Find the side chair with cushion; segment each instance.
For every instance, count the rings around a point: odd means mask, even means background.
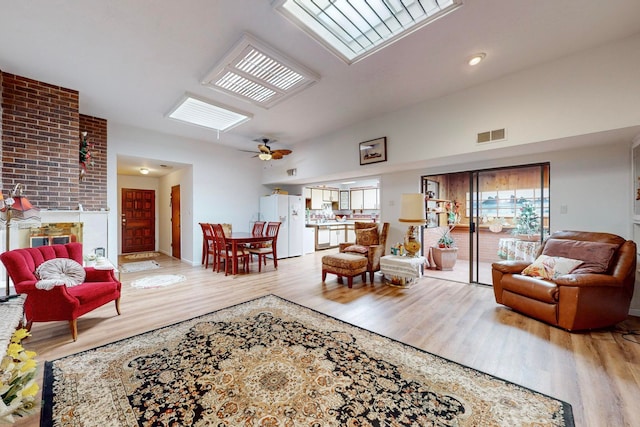
[[[227,242],[224,229],[222,224],[212,224],[213,231],[215,239],[216,261],[216,271],[220,273],[220,266],[224,261],[225,277],[232,268],[234,257],[235,257],[242,261],[243,268],[245,272],[248,272],[249,257],[249,253],[245,248],[241,246],[237,248],[236,253],[233,252],[231,243]]]
[[[570,331],[602,328],[614,325],[627,318],[634,289],[636,265],[636,244],[619,236],[607,233],[572,231],[561,231],[552,234],[539,249],[535,262],[517,261],[500,261],[492,264],[493,286],[496,302],[526,315]]]
[[[389,229],[389,222],[383,223],[381,230],[377,223],[355,222],[354,226],[356,237],[356,242],[339,243],[339,252],[359,255],[367,257],[367,270],[370,276],[370,282],[374,283],[374,273],[380,270],[380,258],[385,255],[386,241]]]
[[[252,231],[252,235],[257,236],[262,236],[266,225],[266,221],[257,221],[253,223]],[[249,243],[247,244],[246,245],[247,249],[254,248],[258,248],[262,246],[262,243]],[[253,258],[253,254],[250,254],[250,259],[252,262]]]
[[[248,250],[251,255],[258,255],[258,260],[259,272],[261,272],[261,267],[263,263],[266,265],[266,259],[268,255],[272,255],[274,262],[274,268],[278,269],[277,260],[277,255],[276,251],[277,247],[277,241],[279,230],[281,223],[279,222],[268,222],[264,235],[267,236],[273,237],[272,241],[265,244],[261,244]]]
[[[68,321],[73,340],[77,340],[77,318],[109,302],[115,301],[116,314],[120,314],[119,304],[121,292],[121,284],[115,275],[113,269],[97,269],[93,267],[82,267],[83,253],[81,242],[31,248],[17,249],[0,254],[0,258],[13,282],[18,294],[26,294],[25,309],[26,326],[29,330],[33,322]]]
[[[213,234],[212,224],[206,223],[199,223],[202,229],[203,235],[202,259],[201,264],[205,264],[205,269],[207,269],[209,264],[209,259],[211,256],[212,260],[213,268],[216,269],[216,263],[215,240]]]

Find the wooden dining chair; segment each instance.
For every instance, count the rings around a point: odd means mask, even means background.
[[[207,223],[199,223],[202,229],[203,234],[203,238],[202,257],[201,264],[205,264],[205,268],[208,268],[209,262],[209,257],[211,257],[212,261],[213,268],[216,269],[216,263],[215,240],[211,224]]]
[[[235,254],[233,252],[231,243],[227,242],[224,230],[221,224],[214,224],[212,226],[215,239],[215,245],[217,260],[217,267],[216,271],[220,272],[221,263],[224,262],[225,277],[232,268],[234,257],[240,261],[241,258],[244,271],[248,273],[249,261],[249,252],[243,247],[238,247]]]
[[[266,221],[257,221],[253,223],[252,231],[252,235],[256,236],[262,236],[263,234],[266,223]],[[247,249],[260,247],[264,244],[262,243],[250,243],[246,244]],[[253,259],[253,254],[250,254],[250,260],[252,263]]]
[[[250,248],[249,251],[250,254],[258,256],[258,260],[259,272],[261,272],[261,267],[263,263],[266,265],[266,259],[268,255],[272,255],[274,262],[274,268],[277,269],[277,239],[281,222],[268,222],[266,227],[265,236],[269,236],[274,238],[267,245],[263,245],[260,247],[254,248]]]

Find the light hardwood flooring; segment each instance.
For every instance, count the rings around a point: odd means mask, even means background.
[[[572,405],[577,426],[637,426],[640,419],[640,336],[631,336],[635,343],[627,340],[616,330],[580,333],[569,333],[518,314],[495,303],[492,288],[425,277],[409,289],[385,286],[377,275],[375,283],[363,285],[358,277],[352,289],[337,283],[334,275],[328,275],[325,285],[321,281],[321,257],[332,250],[279,261],[279,269],[275,271],[270,261],[260,274],[254,261],[251,273],[226,277],[200,266],[193,267],[164,255],[156,258],[163,269],[121,275],[122,284],[121,315],[117,316],[112,302],[78,319],[78,341],[72,343],[67,322],[36,323],[24,345],[38,353],[40,376],[44,362],[134,335],[267,294],[274,294],[375,332],[401,341],[462,364],[568,402]],[[132,280],[152,274],[184,274],[189,280],[166,288],[135,289],[130,286]],[[616,329],[640,331],[640,318],[631,317]],[[38,426],[39,414],[18,421],[18,426]]]

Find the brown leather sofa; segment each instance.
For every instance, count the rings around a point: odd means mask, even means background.
[[[619,236],[607,233],[572,231],[561,231],[553,234],[546,240],[538,251],[537,256],[544,255],[582,260],[584,262],[568,274],[559,275],[553,279],[543,279],[522,274],[530,262],[520,261],[500,261],[492,264],[493,286],[496,302],[526,315],[570,331],[608,327],[627,319],[634,288],[636,265],[636,244]],[[603,255],[608,251],[611,257],[607,260]],[[600,266],[603,271],[599,273],[594,273]]]

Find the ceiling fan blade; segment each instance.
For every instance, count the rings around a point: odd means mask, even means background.
[[[271,152],[270,148],[266,145],[262,144],[259,144],[258,147],[259,151],[265,153],[271,153]]]
[[[281,154],[282,155],[287,155],[292,153],[292,151],[288,149],[277,149],[272,151],[272,154],[277,153]]]
[[[276,160],[278,159],[282,159],[284,155],[281,153],[277,151],[271,153],[272,157],[272,159]]]

